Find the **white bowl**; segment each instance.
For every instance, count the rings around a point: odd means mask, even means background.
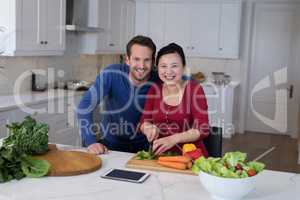
[[[219,177],[200,171],[199,176],[201,182],[205,189],[210,193],[211,193],[212,197],[217,200],[239,200],[246,196],[248,194],[255,189],[257,175],[251,177],[243,178],[227,178]]]

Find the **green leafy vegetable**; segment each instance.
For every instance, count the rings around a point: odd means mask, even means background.
[[[145,150],[137,152],[137,159],[142,160],[148,160],[155,159],[155,156],[152,152],[144,151]]]
[[[138,151],[136,155],[136,158],[139,160],[152,160],[157,159],[157,155],[156,157],[153,152],[146,151],[142,150],[143,151]],[[160,155],[161,156],[175,156],[179,155],[178,153],[169,151],[167,152],[166,152]]]
[[[258,162],[248,162],[247,164],[246,159],[247,155],[246,153],[242,153],[237,151],[238,152],[229,152],[224,155],[223,158],[214,158],[210,157],[206,159],[203,156],[196,160],[192,168],[192,171],[197,174],[201,171],[217,176],[229,178],[244,178],[248,177],[253,176],[262,171],[265,167],[266,166],[262,163]]]
[[[24,121],[20,123],[12,123],[11,125],[7,125],[7,126],[9,130],[9,136],[4,141],[4,146],[8,146],[12,144],[20,151],[33,155],[38,154],[42,154],[48,151],[48,125],[43,123],[37,123],[35,119],[34,119],[29,116],[26,117],[25,117]]]
[[[9,129],[9,136],[5,138],[0,148],[0,183],[8,181],[15,179],[19,180],[26,176],[29,177],[40,177],[45,175],[49,172],[50,165],[47,161],[41,160],[37,160],[33,159],[30,155],[39,154],[45,153],[48,149],[48,124],[37,123],[34,119],[30,117],[26,117],[23,122],[19,123],[13,123],[7,126]]]
[[[27,158],[22,160],[21,163],[21,168],[24,173],[27,177],[36,178],[44,176],[47,174],[50,168],[50,164],[45,160],[41,160],[32,158],[33,157],[28,156]]]

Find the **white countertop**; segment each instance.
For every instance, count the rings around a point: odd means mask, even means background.
[[[43,92],[30,92],[22,94],[16,95],[12,95],[0,96],[0,111],[5,111],[13,109],[21,105],[18,101],[18,99],[20,99],[23,105],[31,105],[49,101],[50,100],[51,100],[68,97],[72,97],[83,94],[83,92],[79,92],[71,90],[53,89],[51,89]]]
[[[231,81],[229,84],[225,85],[216,85],[216,84],[211,81],[213,80],[208,80],[200,84],[204,87],[207,86],[213,87],[217,87],[226,88],[226,87],[235,88],[239,86],[240,84],[240,82],[238,81]]]
[[[129,200],[208,200],[213,200],[202,186],[199,180],[198,176],[161,172],[150,171],[151,175],[144,183],[140,184],[117,181],[100,178],[103,173],[112,168],[124,168],[127,161],[133,154],[118,152],[109,152],[109,154],[100,156],[103,162],[102,168],[95,172],[83,175],[64,177],[46,177],[34,179],[32,178],[25,178],[19,181],[14,180],[6,183],[0,184],[0,200],[79,200],[118,200],[122,199]],[[300,198],[300,175],[289,173],[265,170],[261,174],[258,178],[256,190],[247,196],[246,200],[295,200]],[[144,170],[135,170],[139,172]]]

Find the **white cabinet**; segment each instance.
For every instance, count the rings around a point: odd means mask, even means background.
[[[73,98],[69,97],[67,98],[62,98],[46,102],[29,105],[18,108],[13,109],[9,111],[4,112],[0,112],[0,138],[5,137],[8,133],[6,128],[6,124],[14,122],[19,122],[23,121],[26,116],[30,115],[38,121],[41,122],[49,124],[49,130],[48,134],[50,143],[54,143],[72,145],[81,146],[81,138],[79,134],[79,130],[77,126],[76,119],[74,111],[74,107],[78,101],[78,97],[74,98],[74,104],[73,102]]]
[[[187,52],[189,45],[190,24],[189,22],[190,18],[189,16],[190,14],[188,9],[189,7],[190,6],[184,3],[168,3],[170,4],[165,4],[165,23],[164,27],[165,27],[163,44],[166,45],[170,43],[174,42],[180,45],[184,49],[185,53],[189,53]],[[150,27],[150,29],[156,28],[155,27],[155,26]],[[149,33],[154,32],[152,29]],[[180,17],[178,16],[179,14],[180,12]],[[173,20],[176,19],[176,22]],[[159,5],[156,6],[159,7]]]
[[[209,123],[211,127],[222,127],[222,133],[224,138],[230,138],[235,132],[235,124],[236,126],[235,120],[236,110],[234,106],[236,102],[236,96],[238,85],[238,83],[232,83],[226,86],[218,86],[211,83],[207,83],[202,85],[207,100],[208,108]]]
[[[2,0],[0,10],[1,15],[0,26],[3,27],[4,31],[0,36],[1,50],[5,52],[1,55],[10,56],[23,56],[54,55],[62,55],[65,48],[65,24],[66,0]]]
[[[137,2],[136,5],[136,11],[135,30],[135,34],[137,35],[141,35],[150,36],[156,45],[157,49],[159,49],[164,46],[164,43],[165,21],[161,19],[163,19],[165,14],[166,9],[165,7],[165,3],[161,2]],[[176,26],[176,24],[169,24],[169,26],[173,26],[172,25]],[[170,39],[171,35],[169,35]]]
[[[200,55],[203,57],[217,57],[218,47],[219,28],[220,24],[220,3],[196,3],[189,5],[191,9],[188,9],[190,14],[190,18],[189,18],[192,23],[189,24],[190,36],[189,44],[188,49],[188,55],[192,56],[196,56]]]
[[[97,9],[90,9],[89,12],[92,12],[97,18],[96,26],[104,30],[99,32],[93,33],[85,33],[80,36],[80,53],[92,54],[103,53],[105,54],[110,53],[125,53],[125,46],[129,40],[133,37],[134,32],[135,16],[135,2],[132,0],[99,0],[97,1],[90,1],[90,3],[95,5],[89,8],[97,7]]]
[[[221,20],[220,26],[219,47],[219,57],[230,58],[238,58],[239,56],[239,50],[240,34],[241,12],[241,3],[233,2],[228,2],[222,3],[221,12],[221,16],[220,20]]]
[[[12,112],[8,111],[4,112],[0,112],[0,139],[5,137],[8,136],[8,130],[6,126],[8,124],[12,122],[12,118],[13,118]]]
[[[152,38],[159,49],[163,46],[173,42],[175,42],[182,46],[185,52],[188,57],[204,57],[227,58],[239,58],[239,39],[240,31],[241,9],[241,0],[205,1],[150,1],[138,1],[136,7],[136,34],[143,34]]]

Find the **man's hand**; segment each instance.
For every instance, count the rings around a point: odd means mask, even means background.
[[[108,152],[107,146],[106,148],[103,144],[99,143],[95,143],[88,146],[88,153],[94,154],[98,155],[96,154],[104,154]]]
[[[159,134],[159,129],[158,127],[154,125],[149,123],[145,123],[143,128],[143,132],[146,136],[148,141],[151,142],[158,138]]]

